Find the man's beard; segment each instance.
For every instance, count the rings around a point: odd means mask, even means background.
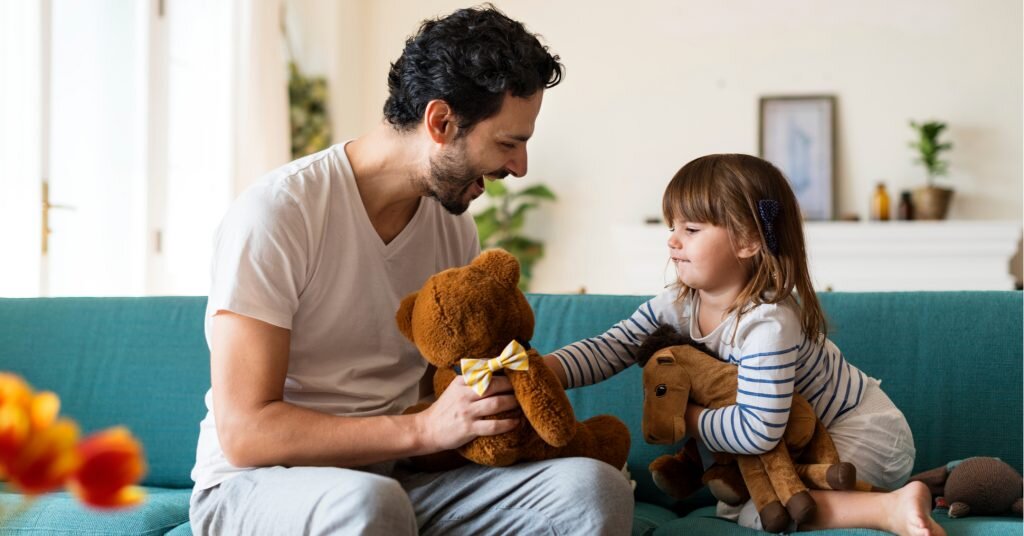
[[[431,160],[428,181],[428,196],[436,198],[448,212],[454,215],[459,215],[465,212],[472,200],[465,199],[467,189],[474,183],[486,175],[501,178],[509,174],[505,169],[489,173],[473,169],[460,146]]]

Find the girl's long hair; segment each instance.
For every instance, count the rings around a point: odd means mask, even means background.
[[[678,220],[706,223],[725,228],[734,246],[755,243],[760,244],[759,250],[750,260],[750,278],[728,311],[741,315],[757,305],[768,303],[780,303],[792,297],[799,305],[803,333],[813,339],[819,334],[827,335],[826,321],[810,279],[800,210],[796,198],[785,177],[774,165],[760,158],[741,154],[714,154],[695,159],[679,170],[668,185],[663,198],[663,215],[668,223]],[[759,203],[763,200],[775,200],[780,210],[771,225],[777,246],[775,253],[769,249],[765,233],[765,223],[759,215]],[[694,292],[680,282],[682,296]]]

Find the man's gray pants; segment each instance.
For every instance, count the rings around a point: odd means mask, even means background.
[[[620,471],[604,463],[586,458],[569,458],[497,468],[469,465],[452,471],[436,473],[418,473],[401,464],[393,470],[375,469],[390,476],[360,470],[316,467],[274,467],[254,469],[238,475],[210,489],[193,492],[189,517],[194,534],[229,535],[296,535],[357,534],[380,535],[488,535],[497,534],[564,535],[625,535],[631,532],[634,504],[632,488]]]

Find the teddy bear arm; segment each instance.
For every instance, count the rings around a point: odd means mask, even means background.
[[[433,381],[433,385],[435,397],[440,397],[441,394],[456,377],[455,371],[450,368],[444,368],[442,369],[437,369],[434,374]]]
[[[550,445],[557,447],[565,446],[571,441],[576,429],[576,422],[574,412],[566,394],[557,378],[544,363],[535,350],[530,350],[529,367],[526,371],[508,370],[507,374],[524,415],[541,438]]]

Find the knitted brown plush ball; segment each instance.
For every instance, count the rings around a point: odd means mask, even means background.
[[[948,516],[954,518],[972,516],[1022,515],[1022,497],[1024,497],[1024,482],[1021,475],[1013,467],[997,458],[987,457],[976,457],[966,459],[958,463],[953,463],[912,476],[909,480],[919,480],[926,484],[939,503],[948,505]]]
[[[1022,495],[1024,495],[1024,482],[1021,475],[1006,463],[996,458],[984,457],[965,459],[950,472],[945,485],[945,497],[950,507],[949,517],[999,515],[1022,514]]]

